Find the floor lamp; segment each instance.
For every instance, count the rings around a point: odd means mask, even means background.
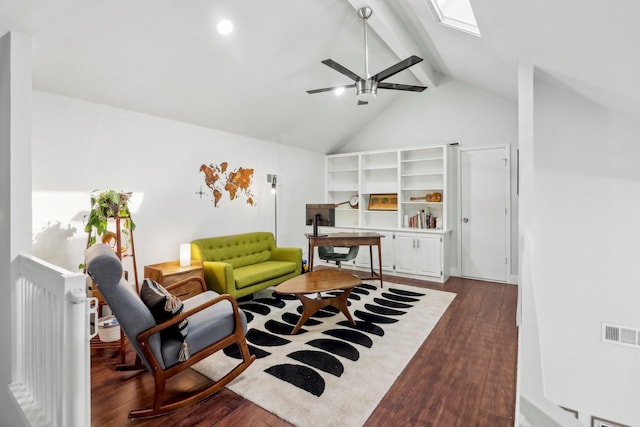
[[[274,196],[274,237],[276,244],[278,235],[277,230],[277,222],[278,224],[277,217],[277,174],[267,174],[267,180],[271,185],[271,192]]]

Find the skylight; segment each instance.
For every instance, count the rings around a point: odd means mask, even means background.
[[[478,36],[481,36],[473,11],[471,7],[470,0],[428,0],[427,2],[435,17],[441,24],[465,32]]]

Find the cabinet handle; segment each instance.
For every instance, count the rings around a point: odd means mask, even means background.
[[[470,220],[469,219],[465,217],[464,219],[463,217],[463,222],[466,223]]]

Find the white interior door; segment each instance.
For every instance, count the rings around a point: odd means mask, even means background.
[[[508,206],[509,186],[509,154],[508,147],[476,149],[460,151],[460,249],[461,275],[465,277],[502,282],[506,282],[509,262],[508,241],[510,223]]]

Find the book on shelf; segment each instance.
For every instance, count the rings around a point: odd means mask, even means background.
[[[439,218],[432,214],[427,210],[422,210],[409,217],[408,226],[409,228],[424,229],[435,229],[439,227],[437,226],[442,224]]]

